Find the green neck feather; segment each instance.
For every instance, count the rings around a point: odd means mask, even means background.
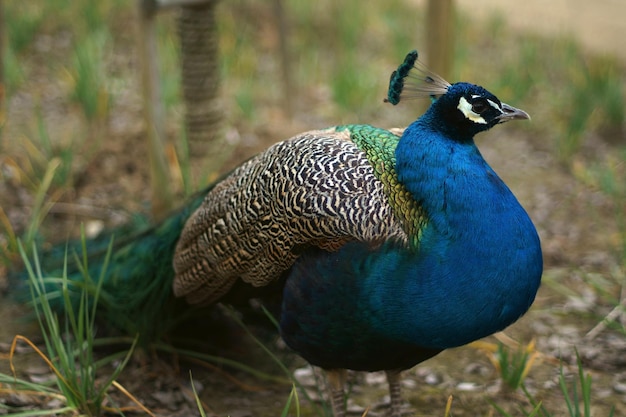
[[[409,245],[414,248],[419,247],[421,233],[428,220],[424,209],[417,203],[403,184],[398,181],[396,170],[395,150],[401,137],[387,130],[367,125],[347,125],[336,127],[337,131],[346,130],[350,131],[351,139],[359,148],[365,152],[368,160],[372,167],[377,178],[382,182],[385,192],[389,199],[389,204],[400,219],[409,238]]]

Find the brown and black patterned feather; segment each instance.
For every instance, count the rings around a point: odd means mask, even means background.
[[[377,178],[365,152],[352,142],[349,131],[332,129],[307,132],[277,144],[240,166],[208,193],[201,205],[187,222],[177,245],[174,258],[175,279],[174,292],[177,297],[183,296],[192,304],[212,303],[224,296],[238,279],[255,287],[265,286],[277,279],[285,270],[289,269],[298,257],[297,248],[309,245],[332,251],[349,241],[369,242],[374,246],[387,239],[408,240],[401,223],[393,214],[384,186]]]

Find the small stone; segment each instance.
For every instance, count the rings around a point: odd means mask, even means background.
[[[472,382],[461,382],[455,387],[460,391],[475,391],[479,389],[481,387],[477,384]]]
[[[93,238],[100,234],[104,229],[105,225],[103,221],[99,220],[90,220],[92,221],[87,221],[85,224],[85,235],[89,238]]]
[[[626,382],[618,382],[613,385],[613,390],[618,393],[621,394],[626,394]]]
[[[365,380],[368,385],[382,385],[386,384],[387,381],[386,374],[382,372],[373,372],[365,374]]]
[[[312,386],[316,386],[316,382],[314,372],[311,367],[305,367],[296,369],[293,373],[293,377],[302,385],[308,387]]]
[[[485,376],[489,375],[491,371],[490,370],[489,368],[480,363],[474,362],[465,367],[465,373],[470,374]]]
[[[440,383],[441,381],[441,379],[435,372],[427,374],[424,378],[424,382],[429,385],[436,385]]]
[[[402,387],[406,389],[413,389],[417,388],[418,385],[416,381],[412,379],[403,379],[401,382]]]

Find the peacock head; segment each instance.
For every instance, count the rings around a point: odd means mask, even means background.
[[[461,131],[476,133],[489,129],[497,124],[516,119],[530,119],[529,115],[524,111],[502,102],[494,95],[482,87],[474,84],[460,82],[448,86],[445,92],[437,100],[433,102],[429,111],[433,113],[435,118],[450,126],[454,126]]]
[[[463,82],[451,84],[436,74],[430,71],[419,61],[417,51],[411,51],[397,70],[392,73],[386,101],[396,105],[403,99],[430,97],[433,103],[425,115],[436,121],[443,128],[466,133],[472,136],[477,133],[489,129],[497,124],[516,119],[530,119],[529,115],[524,111],[502,102],[494,95],[480,86]]]

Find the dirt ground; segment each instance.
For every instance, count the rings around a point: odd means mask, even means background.
[[[543,401],[554,417],[568,415],[558,388],[559,358],[570,381],[575,373],[575,348],[580,353],[585,369],[593,378],[593,416],[608,416],[610,407],[615,406],[615,416],[626,416],[626,336],[608,329],[594,336],[587,333],[611,310],[588,287],[588,277],[612,274],[621,267],[609,250],[615,226],[611,204],[604,196],[582,185],[553,158],[540,138],[528,136],[503,126],[477,138],[478,145],[487,160],[503,178],[529,212],[541,235],[546,265],[543,285],[531,311],[506,332],[506,336],[525,343],[535,340],[538,358],[527,379],[528,389]],[[503,388],[488,354],[477,345],[448,351],[405,373],[403,386],[407,402],[407,415],[443,415],[448,395],[454,395],[453,417],[495,415],[489,399],[515,416],[522,416],[519,407],[531,408],[519,392],[510,392]],[[515,3],[492,0],[475,1],[459,0],[459,5],[480,20],[489,17],[492,10],[506,11],[511,28],[558,35],[562,33],[573,34],[589,49],[617,55],[626,62],[626,50],[620,46],[626,34],[626,2],[619,0],[592,2],[565,0],[551,2],[549,7],[540,0],[527,0]],[[259,417],[280,415],[291,389],[288,383],[270,383],[227,368],[205,369],[193,366],[197,389],[213,415],[237,417]],[[172,358],[159,361],[134,360],[119,381],[160,416],[198,415],[190,393],[187,372]],[[128,140],[125,144],[115,143],[105,144],[99,162],[85,172],[84,183],[99,193],[84,192],[87,203],[97,206],[107,196],[119,201],[140,197],[147,200],[146,171],[135,163],[143,151]],[[370,406],[369,417],[385,415],[385,385],[380,374],[353,375],[355,383],[349,404],[351,415],[359,416]],[[231,158],[232,165],[301,127],[291,124],[287,128],[261,132],[237,149]],[[12,317],[0,326],[0,355],[5,354],[14,334],[37,334],[35,330],[14,319],[20,309],[3,302],[0,306],[0,317]],[[290,357],[277,340],[271,346],[297,368],[296,376],[310,391],[310,398],[318,398],[316,374],[297,358]],[[49,376],[44,366],[25,348],[19,361],[29,375]],[[612,147],[601,140],[592,138],[592,146],[599,152],[610,152]],[[245,359],[256,365],[270,361],[261,351]],[[304,399],[302,415],[324,415]],[[33,397],[11,399],[14,404],[33,403]],[[124,181],[112,183],[122,169],[126,172]],[[0,371],[7,372],[6,361],[0,361]],[[10,185],[4,184],[3,192],[11,191]],[[116,205],[108,198],[107,205]],[[486,343],[495,343],[493,336]]]

